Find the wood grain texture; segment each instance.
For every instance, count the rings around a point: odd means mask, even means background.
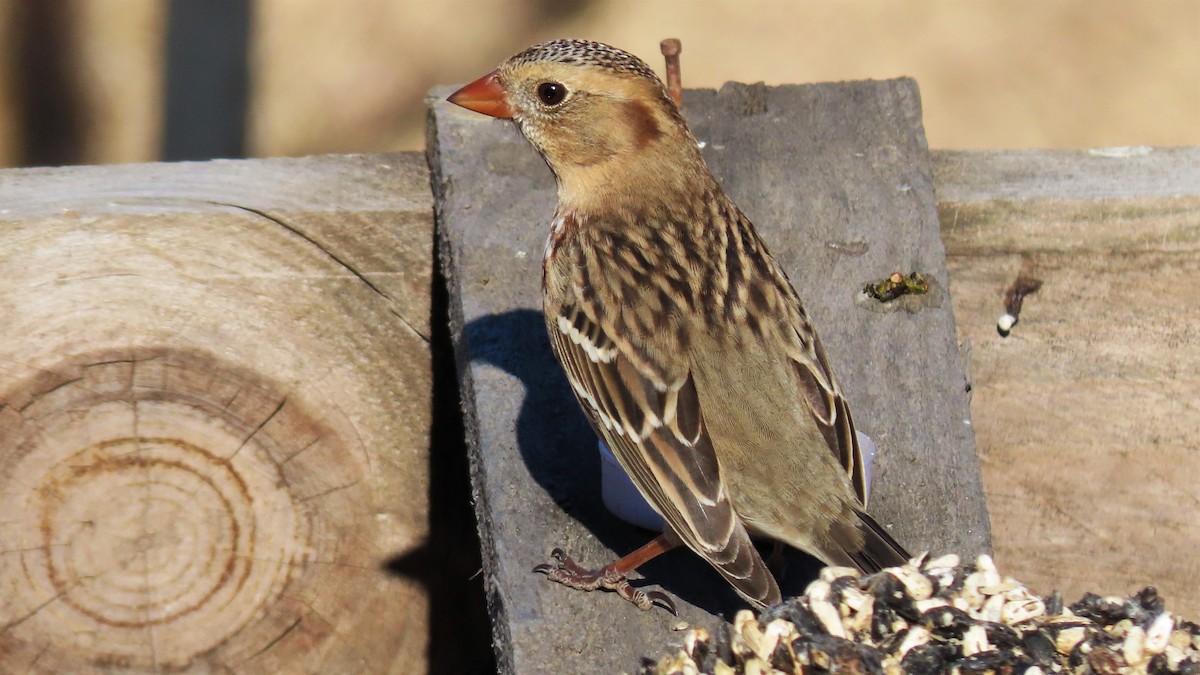
[[[409,672],[423,667],[428,637],[426,592],[419,583],[387,574],[388,560],[420,547],[428,535],[429,333],[432,227],[427,174],[418,155],[73,168],[0,172],[0,597],[0,672],[147,672]]]
[[[991,547],[950,302],[935,303],[916,312],[871,312],[854,303],[864,284],[898,271],[920,271],[945,288],[947,280],[915,82],[901,80],[805,86],[728,85],[720,91],[686,91],[685,112],[720,182],[754,222],[806,301],[859,424],[881,447],[871,511],[911,549],[953,550],[970,555]],[[553,179],[541,161],[511,126],[443,105],[448,87],[432,94],[429,148],[465,407],[490,606],[500,667],[505,672],[617,672],[635,669],[640,655],[659,654],[677,620],[663,612],[644,613],[614,597],[565,589],[529,572],[557,545],[585,564],[600,565],[643,544],[651,535],[617,522],[601,505],[596,441],[551,354],[541,314],[541,258],[555,201]],[[718,614],[743,606],[714,571],[683,550],[651,562],[639,572],[678,599],[682,619],[715,628]],[[789,580],[803,589],[804,571],[793,567]]]
[[[1200,316],[1195,297],[1200,284],[1200,148],[1146,149],[1127,151],[1007,151],[934,153],[934,169],[959,335],[971,345],[972,411],[1000,569],[1044,593],[1058,588],[1070,602],[1085,592],[1127,594],[1155,584],[1167,600],[1168,609],[1194,619],[1200,615],[1200,500],[1195,484],[1200,471]],[[1027,298],[1010,338],[999,338],[994,324],[1003,309],[1003,293],[1022,267],[1044,282],[1040,292]]]

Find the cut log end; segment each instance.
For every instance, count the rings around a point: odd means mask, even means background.
[[[237,635],[248,646],[279,636],[288,626],[286,618],[268,610],[321,547],[314,539],[314,523],[351,541],[358,521],[353,512],[338,508],[313,509],[311,498],[358,483],[354,464],[338,460],[354,450],[337,433],[309,415],[278,389],[203,353],[136,351],[119,354],[98,354],[39,373],[10,392],[0,415],[4,489],[0,499],[4,535],[0,582],[6,589],[6,634],[48,637],[61,662],[106,664],[137,669],[181,668]]]
[[[429,631],[428,575],[392,573],[388,561],[424,552],[429,531],[430,358],[428,344],[431,227],[428,185],[420,159],[334,158],[57,169],[0,177],[0,201],[16,206],[0,216],[0,651],[0,673],[169,672],[386,672],[403,664],[423,670]],[[390,178],[381,166],[408,167]]]

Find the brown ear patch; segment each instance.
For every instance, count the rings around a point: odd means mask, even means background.
[[[635,149],[640,149],[660,138],[663,133],[649,105],[642,101],[624,101],[624,112],[626,120],[632,132],[632,137]]]

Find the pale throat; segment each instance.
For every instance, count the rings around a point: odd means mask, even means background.
[[[693,158],[667,152],[648,152],[644,149],[637,153],[622,154],[609,161],[583,166],[572,166],[555,172],[557,184],[558,213],[571,211],[580,214],[595,213],[621,209],[624,205],[651,203],[675,195],[687,194],[698,186],[698,178],[709,175],[702,162],[697,167]]]

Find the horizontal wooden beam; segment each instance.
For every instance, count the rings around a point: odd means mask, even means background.
[[[330,670],[438,664],[426,621],[450,614],[425,603],[440,585],[462,580],[418,574],[442,553],[423,546],[431,515],[427,501],[432,200],[419,154],[0,171],[0,580],[21,591],[0,606],[0,669],[79,671],[82,663],[133,668],[196,665],[270,673],[315,655]],[[1199,616],[1194,496],[1200,413],[1191,403],[1200,378],[1191,289],[1200,287],[1200,148],[935,152],[930,155],[957,335],[965,343],[972,385],[972,422],[1002,567],[1040,590],[1114,593],[1156,583],[1176,613]],[[437,148],[451,146],[492,183],[486,196],[467,190],[460,173],[435,174],[446,231],[479,501],[498,516],[484,524],[485,545],[495,547],[486,569],[505,663],[632,670],[639,655],[661,653],[675,620],[639,614],[613,599],[572,594],[527,573],[551,546],[563,543],[591,563],[641,543],[643,535],[614,521],[596,498],[588,430],[550,360],[538,314],[537,261],[553,199],[549,177],[515,134],[500,125],[437,115]],[[915,132],[835,121],[826,105],[842,111],[895,110],[910,125],[915,101],[902,83],[841,97],[821,87],[782,94],[756,86],[688,96],[707,157],[787,265],[835,348],[842,377],[869,432],[888,411],[879,397],[908,398],[934,391],[875,387],[863,375],[879,352],[841,342],[841,287],[901,260],[926,265],[932,244],[925,228],[912,249],[879,247],[872,238],[866,255],[851,255],[889,212],[929,213],[928,177],[912,147]],[[232,605],[260,612],[247,620],[98,629],[91,644],[55,637],[55,626],[88,632],[72,603],[104,589],[103,583],[59,595],[49,571],[71,562],[45,550],[36,523],[48,517],[55,543],[91,545],[90,558],[137,565],[149,560],[207,559],[168,535],[189,524],[248,522],[275,526],[256,543],[246,579],[288,579],[262,597]],[[162,512],[136,493],[93,484],[98,446],[171,430],[233,469],[187,464],[196,453],[179,455],[189,477],[253,476],[249,510],[204,509],[203,489],[195,492],[194,509]],[[688,621],[737,601],[684,553],[645,571],[684,602]],[[1004,290],[1022,268],[1044,279],[1010,338],[995,333]],[[885,445],[880,513],[911,498],[896,484],[900,453]],[[306,544],[274,572],[262,552]],[[792,129],[801,148],[770,140],[769,125]],[[87,498],[93,518],[54,520]],[[157,463],[166,451],[152,442],[130,455]],[[279,524],[284,513],[302,514],[308,533]],[[774,120],[784,108],[807,120],[798,129]],[[525,451],[551,455],[548,468],[530,468]],[[103,542],[131,542],[105,557],[92,555]],[[844,229],[801,236],[804,222]],[[122,507],[145,514],[118,527]],[[152,490],[169,490],[173,477],[157,475]],[[310,446],[307,431],[325,430],[327,440]],[[540,663],[539,648],[568,656]],[[101,620],[123,606],[99,604]]]
[[[1057,588],[1071,601],[1088,591],[1104,595],[1132,593],[1147,585],[1158,586],[1172,611],[1191,618],[1200,617],[1200,523],[1194,477],[1200,474],[1200,407],[1195,403],[1200,384],[1200,315],[1195,308],[1200,272],[1200,147],[934,152],[933,165],[959,335],[969,348],[973,389],[972,412],[999,562],[1002,568],[1043,593]],[[1008,339],[998,336],[995,319],[1004,311],[1004,292],[1021,272],[1042,281],[1041,289],[1024,300],[1019,322]]]

